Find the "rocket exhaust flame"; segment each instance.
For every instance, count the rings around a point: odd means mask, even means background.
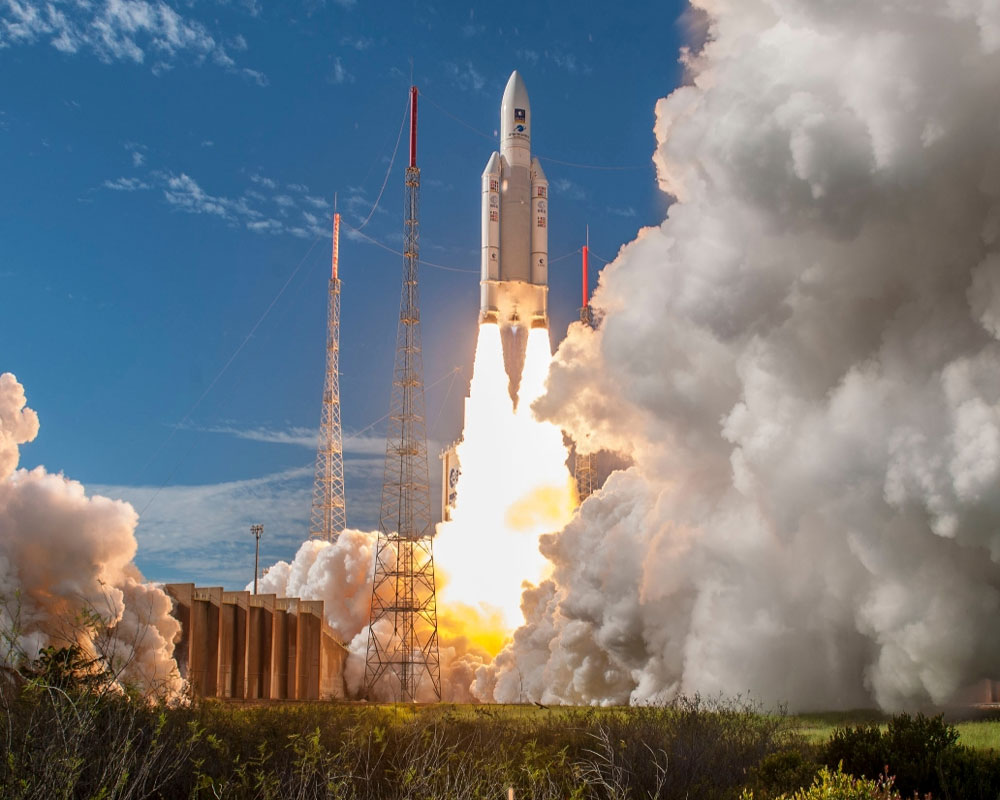
[[[570,520],[576,501],[572,479],[566,467],[567,452],[558,427],[535,420],[529,405],[542,394],[551,356],[547,329],[533,329],[529,334],[516,406],[510,399],[499,326],[488,323],[480,326],[473,376],[467,400],[464,435],[457,449],[463,472],[457,485],[457,500],[451,521],[439,525],[435,545],[436,562],[442,574],[441,608],[461,607],[480,617],[481,631],[477,636],[495,646],[521,623],[520,601],[523,583],[536,583],[546,576],[547,562],[538,549],[538,536],[561,529]]]

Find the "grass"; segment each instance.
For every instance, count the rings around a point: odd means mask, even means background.
[[[854,726],[866,723],[879,723],[883,729],[890,715],[874,710],[863,710],[840,712],[821,712],[790,715],[789,720],[794,731],[799,734],[810,744],[824,744],[836,728]],[[952,722],[959,731],[959,743],[983,751],[995,750],[1000,751],[1000,715],[990,719],[969,719]]]
[[[995,750],[1000,751],[1000,718],[996,719],[959,722],[955,724],[960,734],[959,743],[980,750]]]

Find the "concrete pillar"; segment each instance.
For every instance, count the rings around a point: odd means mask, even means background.
[[[297,600],[293,598],[276,598],[274,609],[274,625],[273,629],[271,697],[275,699],[296,699],[297,616],[296,612]]]
[[[310,601],[298,600],[297,643],[296,698],[304,700],[320,700],[320,680],[321,636],[323,616],[323,601]]]
[[[243,699],[245,695],[249,594],[246,590],[235,592],[223,592],[220,621],[218,692],[220,697]]]
[[[196,587],[193,591],[191,611],[191,634],[188,679],[195,694],[204,697],[214,697],[218,695],[218,680],[220,617],[222,602],[222,587]]]
[[[219,587],[199,587],[189,584],[167,584],[165,588],[173,603],[172,613],[181,624],[181,633],[173,651],[181,673],[197,696],[239,699],[314,700],[346,697],[343,671],[348,651],[325,622],[323,602],[276,597],[272,594],[252,596],[247,592],[225,592]]]
[[[179,674],[184,679],[188,678],[190,655],[190,647],[191,611],[194,587],[194,583],[165,584],[164,589],[172,601],[172,615],[181,625],[181,635],[174,644],[174,651],[173,655],[178,667]]]
[[[346,699],[346,686],[344,678],[344,666],[348,652],[346,645],[337,639],[333,631],[326,623],[324,618],[320,638],[320,667],[319,690],[320,699]]]
[[[246,668],[247,686],[245,695],[247,699],[269,699],[271,695],[271,680],[275,595],[271,594],[249,595],[247,662]]]

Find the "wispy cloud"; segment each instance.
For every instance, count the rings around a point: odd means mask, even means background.
[[[254,541],[249,532],[250,524],[264,524],[264,535],[261,541],[261,567],[291,557],[308,535],[314,467],[312,463],[254,478],[200,485],[168,486],[89,485],[89,492],[128,501],[141,513],[136,533],[138,542],[137,565],[150,580],[166,582],[193,582],[205,585],[221,585],[229,589],[243,588],[253,577]],[[345,467],[348,525],[370,531],[378,525],[384,452],[384,440],[377,455],[348,456]],[[440,470],[431,470],[431,497],[436,498],[440,489]]]
[[[252,174],[250,180],[254,183],[269,189],[273,189],[277,188],[278,183],[274,180],[258,174]]]
[[[170,175],[167,179],[167,187],[164,191],[164,196],[169,204],[189,213],[210,214],[234,221],[239,216],[257,217],[260,213],[250,209],[243,203],[226,198],[209,194],[192,178],[184,173],[177,175]]]
[[[349,36],[345,36],[340,39],[340,45],[350,47],[358,51],[363,51],[368,49],[374,45],[374,39],[364,36],[353,37]]]
[[[478,92],[482,90],[485,84],[485,77],[468,61],[463,64],[457,64],[453,62],[448,62],[444,65],[446,70],[456,85],[463,89]]]
[[[626,218],[631,218],[636,216],[636,212],[634,208],[630,206],[625,207],[607,207],[605,211],[609,214]]]
[[[145,164],[147,147],[138,143],[132,142],[127,142],[125,145],[125,149],[130,153],[133,166],[137,168],[142,166]]]
[[[354,75],[347,70],[340,57],[335,57],[329,73],[327,79],[329,83],[336,84],[353,83],[355,79]]]
[[[137,178],[131,177],[121,177],[114,180],[107,180],[102,184],[104,188],[116,191],[125,191],[129,192],[148,189],[150,188],[149,184]]]
[[[227,435],[246,440],[268,443],[297,446],[315,450],[318,443],[319,429],[296,426],[280,429],[263,426],[251,427],[243,427],[231,425],[218,425],[207,427],[197,427],[197,431]],[[356,435],[345,433],[343,437],[343,453],[358,456],[383,456],[385,451],[385,436],[364,434]]]
[[[584,188],[570,180],[565,178],[558,178],[550,182],[550,186],[559,195],[575,200],[585,200],[588,194]]]
[[[121,177],[104,181],[100,188],[115,191],[159,190],[162,194],[162,198],[171,208],[191,214],[207,215],[261,234],[286,234],[302,238],[331,235],[329,223],[320,214],[329,211],[330,203],[323,198],[312,194],[309,186],[301,183],[285,184],[258,172],[251,173],[248,184],[236,195],[213,192],[203,186],[197,179],[185,172],[178,173],[157,169],[148,169],[142,177]],[[365,213],[371,206],[365,202]]]
[[[78,0],[7,0],[0,4],[0,48],[43,42],[66,54],[91,52],[106,63],[121,61],[141,64],[152,59],[154,72],[163,73],[178,57],[187,56],[196,63],[212,63],[230,72],[242,74],[258,83],[267,83],[264,75],[257,71],[239,67],[227,51],[203,23],[182,15],[162,0],[117,0],[101,3]]]
[[[573,53],[569,53],[558,51],[553,52],[546,52],[546,57],[554,63],[558,67],[570,74],[577,74],[580,70],[576,57]]]
[[[205,584],[222,584],[230,588],[241,588],[253,574],[253,548],[248,531],[251,523],[263,523],[266,537],[261,541],[264,564],[290,553],[307,536],[313,467],[307,465],[256,478],[202,485],[155,487],[110,486],[106,485],[88,487],[96,493],[129,501],[141,514],[136,533],[139,545],[136,562],[149,579],[164,581],[192,581]]]

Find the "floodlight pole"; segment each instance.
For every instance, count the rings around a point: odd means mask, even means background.
[[[259,558],[259,545],[260,539],[263,533],[263,524],[253,524],[250,528],[250,532],[256,538],[255,553],[254,586],[253,594],[257,596],[258,590]]]

